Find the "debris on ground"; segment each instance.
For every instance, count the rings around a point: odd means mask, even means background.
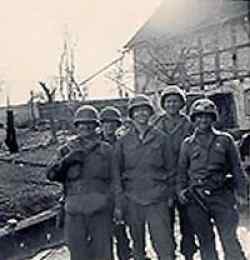
[[[6,224],[7,221],[12,218],[19,220],[21,220],[36,214],[57,204],[62,192],[61,185],[56,183],[52,183],[48,181],[45,175],[45,170],[44,166],[50,161],[58,145],[49,143],[50,138],[48,131],[40,132],[28,130],[22,132],[22,138],[19,138],[20,152],[15,154],[9,154],[5,150],[0,151],[0,180],[0,227]]]

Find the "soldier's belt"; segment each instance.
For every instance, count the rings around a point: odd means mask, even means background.
[[[223,180],[209,179],[204,180],[202,179],[196,179],[194,182],[193,180],[191,186],[196,187],[200,189],[204,195],[209,196],[216,193],[222,192],[233,189],[233,180],[230,176],[230,178],[225,177]]]
[[[94,180],[79,181],[75,181],[69,182],[66,184],[67,194],[73,194],[86,193],[99,191],[105,193],[109,191],[109,189],[110,185],[104,180],[100,179],[92,179]]]

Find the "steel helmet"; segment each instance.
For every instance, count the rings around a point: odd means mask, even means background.
[[[213,116],[213,120],[216,121],[217,121],[219,117],[218,113],[217,108],[214,102],[209,99],[205,98],[202,98],[195,101],[192,105],[190,111],[190,117],[191,121],[194,121],[197,114],[201,114],[205,113],[206,114],[210,114]]]
[[[163,90],[162,95],[161,93],[160,103],[162,108],[164,108],[164,106],[165,98],[170,95],[178,95],[181,99],[183,103],[182,107],[185,106],[187,99],[186,101],[186,96],[183,90],[176,85],[171,85],[169,86]]]
[[[102,122],[107,121],[115,121],[121,124],[121,112],[116,108],[112,106],[109,106],[105,107],[105,108],[101,110],[100,115],[100,119]]]
[[[74,122],[75,126],[77,123],[89,123],[93,122],[99,125],[100,123],[99,114],[97,110],[94,106],[90,105],[83,105],[76,110],[74,118]]]
[[[149,97],[145,95],[141,94],[139,95],[138,95],[134,97],[129,101],[128,108],[128,114],[131,119],[132,117],[132,110],[136,107],[142,106],[146,106],[150,108],[151,110],[151,114],[155,113],[154,112],[154,108],[152,102],[151,102]]]

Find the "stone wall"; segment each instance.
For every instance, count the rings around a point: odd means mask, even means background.
[[[126,112],[128,99],[126,98],[122,98],[124,99],[109,99],[91,100],[87,100],[83,103],[75,102],[77,103],[60,102],[56,102],[52,104],[40,104],[39,107],[40,119],[43,120],[47,120],[50,118],[51,114],[53,118],[58,121],[72,123],[73,119],[74,113],[79,106],[84,105],[91,105],[95,106],[98,110],[99,111],[103,108],[107,106],[114,106],[118,108],[121,112],[123,116],[126,116]]]

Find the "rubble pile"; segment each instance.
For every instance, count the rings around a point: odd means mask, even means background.
[[[56,144],[50,144],[48,132],[34,132],[28,131],[19,139],[20,153],[10,155],[5,151],[1,151],[0,156],[0,180],[0,227],[5,225],[8,219],[13,218],[19,220],[21,220],[36,214],[53,206],[56,205],[61,195],[62,190],[60,184],[48,182],[46,178],[44,166],[47,164],[53,155],[57,146]]]

